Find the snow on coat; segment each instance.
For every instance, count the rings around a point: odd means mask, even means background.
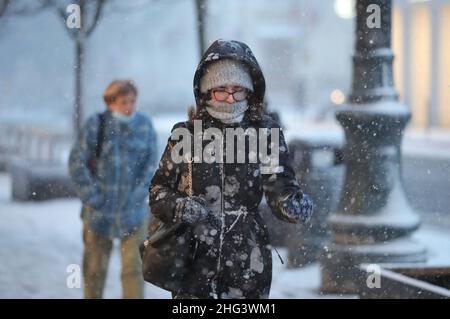
[[[156,134],[149,118],[137,111],[129,123],[123,123],[114,118],[110,112],[106,110],[105,115],[104,140],[102,146],[102,151],[96,165],[96,172],[91,172],[88,162],[95,156],[99,125],[99,117],[96,113],[87,120],[79,140],[74,145],[69,156],[69,172],[78,195],[82,201],[82,217],[88,220],[91,228],[98,234],[111,238],[122,238],[133,232],[142,222],[148,213],[146,198],[148,194],[148,186],[154,173],[157,160],[156,153],[157,146],[156,139]]]
[[[210,163],[192,163],[192,182],[193,196],[200,196],[205,199],[213,217],[206,227],[193,227],[199,244],[195,253],[195,260],[188,265],[189,269],[183,280],[181,290],[176,293],[182,297],[215,298],[265,298],[269,296],[272,274],[271,248],[267,227],[258,211],[258,207],[264,195],[275,216],[288,222],[300,222],[304,216],[293,217],[287,208],[294,195],[303,195],[290,163],[289,154],[281,128],[279,142],[279,165],[283,169],[271,174],[261,174],[262,163],[249,161],[249,151],[245,155],[245,161],[240,163],[234,158],[233,164],[226,161]],[[195,119],[202,120],[202,129],[217,128],[223,132],[229,127],[254,128],[258,132],[258,128],[280,128],[279,125],[263,113],[262,108],[265,86],[264,77],[256,60],[248,47],[240,42],[218,40],[207,50],[198,67],[194,79],[194,91],[197,103]],[[225,124],[211,117],[204,109],[204,100],[199,91],[199,81],[208,63],[224,58],[233,59],[243,62],[249,69],[253,80],[255,91],[249,98],[249,107],[242,122],[237,124]],[[151,183],[150,194],[151,210],[155,217],[166,223],[173,222],[177,199],[186,196],[188,163],[176,163],[171,156],[172,149],[177,142],[169,138],[166,148]],[[193,122],[177,123],[173,129],[186,127],[193,133]],[[226,154],[227,140],[223,139],[223,154]],[[312,209],[312,202],[307,202],[308,209]],[[210,141],[206,140],[202,142],[204,148]]]

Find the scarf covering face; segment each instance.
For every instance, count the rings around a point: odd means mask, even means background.
[[[124,114],[116,111],[112,111],[111,113],[113,117],[114,118],[118,120],[119,122],[128,124],[129,123],[132,121],[135,116],[135,112],[134,112],[129,115]]]
[[[245,100],[231,104],[224,101],[207,100],[206,105],[207,103],[206,109],[210,116],[219,120],[226,124],[237,123],[241,122],[243,118],[248,107],[248,102],[249,101]]]

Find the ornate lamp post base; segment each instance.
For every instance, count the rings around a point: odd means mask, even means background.
[[[401,141],[403,130],[411,115],[407,107],[394,100],[381,100],[381,101],[351,104],[337,113],[336,117],[344,129],[346,137],[346,146],[344,150],[344,161],[346,165],[345,182],[337,212],[328,218],[332,234],[332,243],[326,247],[321,261],[322,269],[321,290],[326,293],[357,293],[360,285],[366,283],[366,278],[360,278],[360,272],[356,269],[360,263],[412,263],[426,261],[426,249],[409,237],[420,226],[420,219],[412,210],[405,197],[401,177]]]

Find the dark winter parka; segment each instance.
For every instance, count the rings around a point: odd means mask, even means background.
[[[222,163],[192,163],[193,196],[202,196],[206,200],[214,218],[206,230],[197,237],[199,244],[195,253],[195,260],[189,265],[189,269],[183,280],[179,296],[194,296],[200,298],[268,298],[270,289],[272,273],[271,245],[269,241],[267,227],[258,212],[258,207],[264,195],[272,211],[278,218],[290,222],[298,222],[284,213],[282,208],[285,200],[292,194],[301,192],[290,163],[288,150],[281,130],[279,140],[279,165],[283,170],[270,174],[261,174],[261,163],[250,163],[247,152],[245,163],[240,163],[235,159],[233,163],[227,163],[224,157]],[[278,124],[265,115],[262,109],[265,87],[265,81],[259,66],[249,47],[240,42],[217,40],[205,53],[196,71],[194,79],[194,92],[197,104],[195,119],[202,120],[203,130],[213,127],[223,131],[228,127],[255,128],[279,128]],[[254,91],[248,99],[249,107],[242,121],[237,124],[224,124],[220,121],[211,117],[205,110],[205,97],[200,92],[199,83],[207,65],[220,59],[232,59],[240,61],[248,67],[253,81]],[[151,210],[155,217],[167,223],[173,221],[176,202],[178,198],[187,196],[185,192],[188,169],[188,163],[175,163],[171,157],[171,150],[177,142],[169,138],[168,143],[152,181],[150,191]],[[192,122],[177,123],[174,128],[186,127],[192,131]],[[226,155],[227,139],[223,138],[223,154]],[[203,141],[203,147],[211,142]]]

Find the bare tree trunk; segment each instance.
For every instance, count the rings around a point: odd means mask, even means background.
[[[77,138],[80,136],[81,128],[83,117],[83,91],[82,84],[84,53],[84,43],[82,39],[78,39],[76,42],[76,48],[75,57],[76,61],[75,68],[75,94],[74,117],[74,131]]]
[[[200,56],[201,58],[206,49],[205,27],[206,10],[207,12],[206,5],[207,5],[206,0],[196,0],[197,22],[197,28],[199,43]]]
[[[10,2],[10,0],[0,0],[0,17],[4,16],[3,15],[6,11]]]

